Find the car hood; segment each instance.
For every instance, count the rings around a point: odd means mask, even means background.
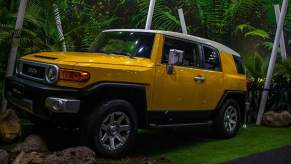
[[[39,62],[43,62],[52,64],[65,63],[91,63],[102,64],[121,65],[131,66],[146,67],[153,67],[153,63],[150,59],[140,58],[131,58],[127,56],[118,55],[114,54],[94,53],[74,52],[40,52],[42,53],[37,53],[24,56],[22,59],[27,60],[29,60]]]

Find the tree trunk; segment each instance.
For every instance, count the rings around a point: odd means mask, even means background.
[[[59,15],[59,10],[57,4],[53,4],[55,19],[56,24],[58,32],[60,42],[61,40],[62,42],[63,53],[64,52],[68,51],[67,50],[66,44],[64,36],[63,31],[61,20],[60,13]]]
[[[26,9],[27,3],[28,0],[21,0],[20,3],[17,17],[15,29],[13,37],[12,42],[11,48],[8,61],[6,73],[6,77],[12,76],[14,70],[16,57],[20,40],[21,33]],[[2,100],[1,109],[0,113],[5,112],[7,107],[7,102],[3,96]]]

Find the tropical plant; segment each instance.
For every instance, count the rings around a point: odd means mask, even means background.
[[[268,59],[257,53],[249,55],[248,55],[244,57],[244,62],[246,67],[247,73],[247,75],[248,79],[252,80],[256,86],[257,87],[262,87],[263,82],[268,68]]]
[[[291,95],[291,61],[290,59],[285,62],[281,63],[282,62],[277,62],[274,71],[271,87],[270,86],[268,101],[267,106],[267,110],[277,111],[288,110],[291,112],[291,105],[290,101]],[[261,56],[257,52],[255,55],[251,55],[247,56],[244,60],[247,72],[248,79],[252,80],[253,82],[248,94],[251,105],[249,113],[250,119],[248,119],[254,121],[256,119],[262,92],[264,87],[264,81],[267,71],[269,58]]]
[[[22,34],[20,41],[20,53],[22,54],[29,53],[42,50],[59,50],[58,39],[58,34],[56,30],[53,12],[52,8],[47,8],[44,6],[48,6],[51,4],[47,1],[42,1],[30,0],[28,4],[23,27]],[[11,43],[11,41],[14,29],[14,21],[8,23],[10,24],[2,25],[1,30],[1,36],[6,36],[1,38],[1,42]],[[11,20],[16,20],[16,15],[11,15]]]
[[[272,84],[273,82],[273,88],[280,88],[282,89],[291,88],[291,59],[288,59],[282,63],[278,62],[275,67],[274,72],[273,79]]]
[[[166,6],[165,1],[159,0],[157,0],[155,6],[152,24],[152,29],[163,30],[175,31],[179,31],[180,27],[180,23],[179,20],[173,12],[170,8]],[[146,21],[148,10],[149,5],[149,1],[147,0],[137,0],[137,13],[138,14],[133,17],[133,24],[137,24],[136,25],[135,27],[140,28],[144,28]]]
[[[266,57],[264,57],[258,53],[254,53],[256,54],[251,54],[244,57],[244,61],[246,69],[247,74],[247,78],[252,81],[252,83],[249,89],[248,94],[248,100],[250,103],[250,108],[248,112],[248,116],[249,116],[248,120],[252,122],[256,121],[260,101],[261,93],[264,83],[265,75],[267,71],[268,65],[268,61]]]
[[[277,63],[273,77],[272,83],[272,87],[271,94],[269,100],[269,109],[272,110],[278,111],[287,110],[291,112],[291,105],[290,101],[291,95],[291,59],[288,59],[288,60],[282,63]]]
[[[234,36],[243,38],[245,40],[250,41],[253,50],[258,51],[261,49],[259,48],[267,48],[268,50],[272,49],[272,43],[270,40],[270,34],[266,30],[257,28],[251,25],[247,24],[241,24],[237,26],[234,32]],[[242,36],[244,37],[241,37]]]

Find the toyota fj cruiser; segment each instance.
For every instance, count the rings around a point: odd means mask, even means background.
[[[165,31],[123,29],[119,30],[107,30],[102,32],[90,48],[91,53],[77,52],[44,52],[23,56],[17,62],[15,76],[7,78],[5,82],[5,95],[9,103],[18,109],[38,118],[49,121],[60,126],[68,126],[80,129],[81,144],[87,145],[94,148],[98,152],[106,156],[113,157],[119,156],[127,152],[132,147],[136,137],[137,129],[187,126],[198,125],[211,125],[218,136],[228,138],[235,136],[240,128],[240,123],[243,118],[246,89],[246,78],[244,68],[238,53],[223,45],[213,41],[189,35]]]

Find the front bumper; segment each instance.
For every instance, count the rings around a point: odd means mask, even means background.
[[[78,116],[78,113],[81,107],[82,99],[80,95],[80,91],[78,89],[64,88],[57,87],[44,84],[16,77],[8,77],[5,81],[5,96],[9,103],[15,106],[25,112],[42,119],[52,121],[58,124],[66,121],[69,122],[77,122],[73,120]],[[59,108],[54,108],[56,106]]]

